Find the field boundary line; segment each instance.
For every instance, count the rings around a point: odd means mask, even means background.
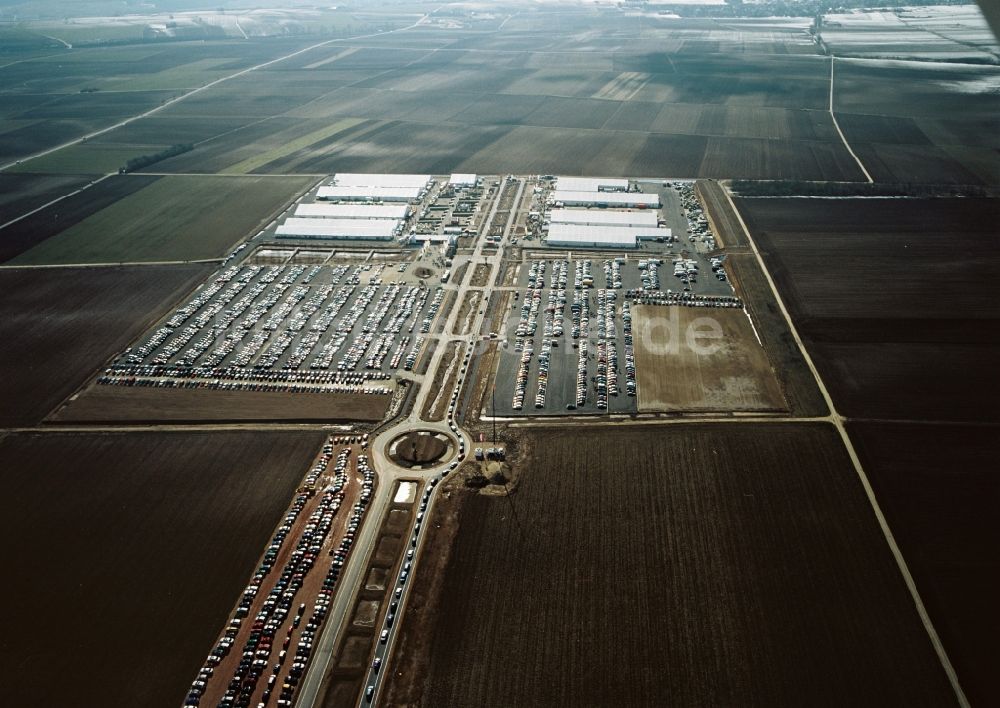
[[[226,256],[218,258],[187,260],[116,262],[53,263],[47,264],[0,264],[0,269],[47,269],[70,268],[95,268],[116,267],[180,265],[197,264],[209,264],[220,263],[226,260]]]
[[[869,183],[874,183],[874,180],[858,156],[851,147],[846,137],[840,127],[834,112],[834,64],[836,59],[832,54],[830,57],[830,77],[829,106],[828,110],[834,126],[838,133],[844,146],[855,161]]]
[[[928,613],[913,577],[877,500],[873,489],[844,425],[844,418],[837,412],[830,395],[792,320],[789,312],[746,224],[732,199],[728,189],[723,188],[724,193],[746,236],[758,263],[771,289],[772,293],[799,350],[807,364],[830,410],[830,419],[838,431],[895,561],[940,663],[955,694],[958,704],[962,708],[972,708],[961,686],[956,672]]]
[[[336,38],[316,43],[290,53],[238,71],[230,75],[219,78],[171,99],[149,110],[125,119],[114,124],[28,156],[24,156],[0,166],[0,173],[20,163],[33,160],[104,134],[151,115],[201,92],[212,88],[232,79],[241,77],[260,69],[265,68],[321,47],[335,43],[386,35],[407,31],[417,27],[427,19],[435,10],[422,16],[413,24],[384,32],[369,33],[352,37]]]
[[[14,218],[0,225],[0,230],[12,225],[63,200],[76,195],[105,180],[112,176],[114,173],[108,173],[84,185],[69,193],[59,196],[44,204],[32,210]]]

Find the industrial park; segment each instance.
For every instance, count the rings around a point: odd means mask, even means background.
[[[759,3],[547,0],[424,3],[381,0],[324,6],[164,0],[142,6],[20,0],[0,6],[0,405],[0,520],[10,578],[1,595],[12,619],[0,644],[10,705],[182,708],[367,708],[371,706],[873,706],[984,708],[997,703],[996,435],[1000,412],[996,372],[1000,205],[1000,45],[977,5],[763,0]]]

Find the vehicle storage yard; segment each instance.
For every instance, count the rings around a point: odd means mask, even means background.
[[[562,682],[546,689],[534,669],[519,662],[491,620],[473,611],[428,615],[471,584],[456,563],[471,565],[468,535],[469,508],[482,513],[476,532],[505,538],[523,561],[528,529],[550,528],[528,544],[544,550],[555,520],[540,510],[552,491],[538,491],[538,469],[638,473],[650,500],[664,491],[652,468],[688,475],[667,490],[671,510],[725,507],[718,499],[702,499],[702,477],[721,448],[730,467],[753,447],[757,468],[781,455],[786,472],[810,455],[830,453],[828,474],[845,476],[829,427],[776,427],[796,421],[776,369],[773,346],[763,345],[753,316],[774,309],[743,284],[754,271],[743,239],[717,236],[692,182],[535,176],[478,176],[457,196],[443,176],[344,175],[321,183],[233,252],[213,273],[47,417],[50,424],[178,422],[257,424],[277,420],[317,427],[344,421],[343,434],[332,434],[303,478],[235,605],[186,687],[185,706],[324,706],[413,703],[517,705],[541,696],[548,702],[585,702]],[[900,633],[920,631],[878,556],[860,560],[862,576],[879,566],[877,597],[867,606],[855,586],[844,588],[858,617],[887,613]],[[661,618],[658,630],[726,663],[762,647],[737,630],[718,636],[702,620],[682,629]],[[609,431],[608,422],[682,423],[718,415],[715,425],[734,424],[735,414],[749,414],[768,440],[756,449],[749,429],[732,428],[725,443],[696,428],[646,444],[650,430]],[[667,653],[667,679],[653,681],[636,673],[628,701],[659,695],[712,695],[727,703],[745,689],[745,677],[724,685],[671,682],[685,660]],[[452,652],[474,653],[465,626],[482,627],[488,650],[517,670],[518,680],[499,686],[483,675],[472,693],[445,668],[447,662],[476,677],[483,667]],[[835,687],[859,665],[845,656],[856,650],[859,628],[853,623],[835,635],[819,685]],[[859,683],[887,699],[939,696],[946,681],[932,674],[913,690],[899,680],[880,685],[873,674]],[[567,453],[565,428],[545,431],[559,445],[543,452],[534,425],[589,425],[588,442]],[[648,603],[705,590],[677,583],[669,576],[644,578]],[[485,560],[476,577],[493,579],[472,593],[483,599],[512,571]],[[497,460],[497,443],[527,444],[518,457],[481,475],[478,460]],[[455,543],[455,553],[428,565],[444,574],[437,582],[419,577],[421,557]],[[692,548],[716,543],[682,515],[671,533],[690,534]],[[439,444],[411,451],[433,457],[405,463],[395,444],[412,438]],[[835,501],[862,515],[857,489],[841,480]],[[503,515],[469,489],[492,485],[508,505]],[[929,648],[905,655],[905,675],[928,667]],[[515,608],[504,605],[527,643],[537,636]],[[790,554],[809,555],[809,547],[841,542],[818,533]],[[544,585],[552,564],[527,561],[534,583]],[[613,545],[616,562],[626,563],[642,542]],[[546,650],[532,654],[531,666],[564,666]],[[495,421],[508,428],[485,449],[484,427]],[[839,624],[842,612],[822,593],[814,599]],[[760,694],[781,705],[808,689]],[[586,602],[558,612],[615,614]],[[634,652],[642,631],[631,617],[624,623]],[[416,665],[424,678],[401,678],[396,668]],[[772,496],[756,476],[748,496]],[[629,676],[631,670],[608,658],[600,664]],[[713,582],[738,585],[720,566]],[[370,229],[349,222],[399,222]],[[732,253],[742,260],[739,278],[730,266]],[[690,560],[672,552],[662,566]],[[277,233],[286,224],[310,236]],[[792,449],[767,447],[786,437]],[[857,696],[846,688],[838,694],[847,703]],[[827,500],[809,512],[825,517]],[[778,671],[769,686],[788,682]],[[858,570],[838,556],[845,573]],[[789,628],[792,643],[805,641]]]

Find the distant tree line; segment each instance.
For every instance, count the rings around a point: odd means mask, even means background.
[[[119,168],[119,174],[123,174],[144,168],[165,159],[188,152],[194,149],[194,145],[190,143],[172,145],[158,152],[151,154],[142,155],[128,160],[125,165]]]
[[[731,191],[741,196],[752,197],[779,197],[783,196],[822,197],[952,197],[956,196],[973,197],[990,197],[1000,195],[1000,189],[976,185],[939,184],[890,183],[824,182],[784,180],[753,180],[737,179],[730,182]]]

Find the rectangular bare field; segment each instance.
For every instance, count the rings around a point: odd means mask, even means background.
[[[124,422],[247,421],[288,421],[311,422],[379,421],[385,416],[391,396],[342,393],[292,393],[256,391],[133,387],[93,384],[50,417],[52,421],[101,423]]]
[[[863,199],[740,198],[737,203],[840,412],[856,418],[969,421],[1000,420],[1000,393],[995,364],[1000,335],[1000,304],[995,295],[995,275],[1000,265],[1000,246],[994,234],[1000,215],[1000,200],[975,198]]]
[[[179,298],[207,275],[211,268],[206,265],[82,268],[0,269],[0,292],[4,293],[0,315],[0,369],[5,373],[0,379],[0,425],[29,425],[37,423],[102,365],[131,342]]]
[[[742,309],[638,305],[633,310],[634,321],[638,408],[640,412],[689,411],[775,411],[787,408],[767,356],[757,340],[748,316]],[[721,335],[717,338],[704,337],[710,327]],[[688,342],[689,331],[693,338]]]
[[[101,705],[112,707],[174,708],[180,704],[205,656],[323,438],[320,432],[252,433],[15,434],[0,441],[0,466],[4,471],[5,494],[0,497],[0,529],[8,545],[5,551],[5,571],[18,582],[4,582],[0,597],[5,607],[25,610],[10,613],[5,622],[9,639],[0,645],[0,659],[16,669],[5,684],[5,702],[10,705],[37,706]]]
[[[996,501],[1000,494],[1000,475],[995,462],[1000,455],[1000,441],[995,426],[849,423],[849,431],[883,511],[912,572],[931,618],[957,671],[964,690],[973,706],[990,706],[998,696],[996,668],[1000,663],[1000,647],[995,640],[1000,632],[1000,554],[1000,518],[996,513]]]
[[[385,698],[390,705],[536,706],[541,705],[660,705],[665,698],[679,706],[948,706],[956,702],[835,428],[824,424],[735,424],[522,428],[519,443],[528,446],[515,493],[509,498],[483,496],[464,489],[456,475],[452,495],[437,499],[434,518],[459,511],[458,530],[443,542],[454,545],[436,602],[441,611],[414,614],[427,624],[417,628],[406,613],[401,629],[414,639],[399,655],[424,658],[401,678],[394,673]],[[431,518],[427,543],[435,543],[438,522]],[[415,588],[431,582],[418,565]]]

